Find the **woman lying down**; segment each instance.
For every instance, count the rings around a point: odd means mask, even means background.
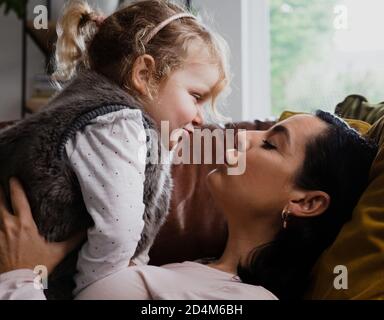
[[[169,264],[159,267],[146,265],[125,267],[88,286],[77,295],[76,299],[283,299],[301,298],[307,287],[311,269],[320,255],[334,240],[344,223],[350,219],[352,211],[367,184],[368,174],[377,149],[341,120],[328,113],[319,111],[314,115],[300,115],[289,118],[266,131],[248,131],[244,140],[246,152],[239,152],[239,157],[246,157],[246,171],[242,176],[227,175],[225,164],[209,174],[207,180],[210,190],[217,205],[227,217],[229,234],[224,252],[220,258]],[[49,273],[82,239],[81,235],[63,243],[48,243],[38,233],[24,192],[16,180],[11,179],[13,214],[7,210],[2,198],[0,204],[0,299],[45,299],[43,289],[35,289],[33,268],[37,265],[46,265]]]

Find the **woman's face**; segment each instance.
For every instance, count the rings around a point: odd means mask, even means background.
[[[238,158],[245,157],[246,169],[242,175],[227,175],[227,166],[223,165],[208,176],[208,185],[217,205],[222,208],[226,215],[247,215],[250,219],[264,217],[270,219],[281,219],[281,213],[289,204],[293,204],[303,196],[302,191],[295,188],[294,181],[298,170],[302,167],[305,156],[306,144],[313,138],[325,131],[328,125],[313,115],[298,115],[279,123],[267,131],[249,131],[239,134],[239,141],[241,145],[241,135],[245,134],[245,146],[239,145],[238,149],[246,152],[239,151]]]

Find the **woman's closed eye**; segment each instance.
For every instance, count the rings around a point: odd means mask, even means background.
[[[263,140],[262,143],[263,141],[262,148],[263,148],[267,150],[276,150],[277,148],[276,146],[267,140]]]

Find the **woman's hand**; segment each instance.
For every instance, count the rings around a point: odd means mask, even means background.
[[[3,192],[0,187],[0,274],[6,272],[17,269],[33,269],[38,265],[45,265],[49,274],[62,261],[64,257],[81,243],[85,239],[86,233],[82,232],[78,234],[66,241],[49,243],[39,233],[36,225],[33,219],[29,203],[21,185],[16,179],[12,178],[10,182],[10,191],[13,214],[8,211],[5,204],[5,198]]]

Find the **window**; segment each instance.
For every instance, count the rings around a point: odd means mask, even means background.
[[[384,47],[384,41],[379,33],[382,27],[382,12],[384,12],[384,1],[380,0],[269,0],[270,24],[271,88],[271,113],[276,116],[280,115],[282,111],[288,109],[294,111],[312,111],[319,108],[330,111],[334,111],[336,104],[342,101],[347,96],[351,94],[361,94],[373,102],[379,102],[384,100]]]

